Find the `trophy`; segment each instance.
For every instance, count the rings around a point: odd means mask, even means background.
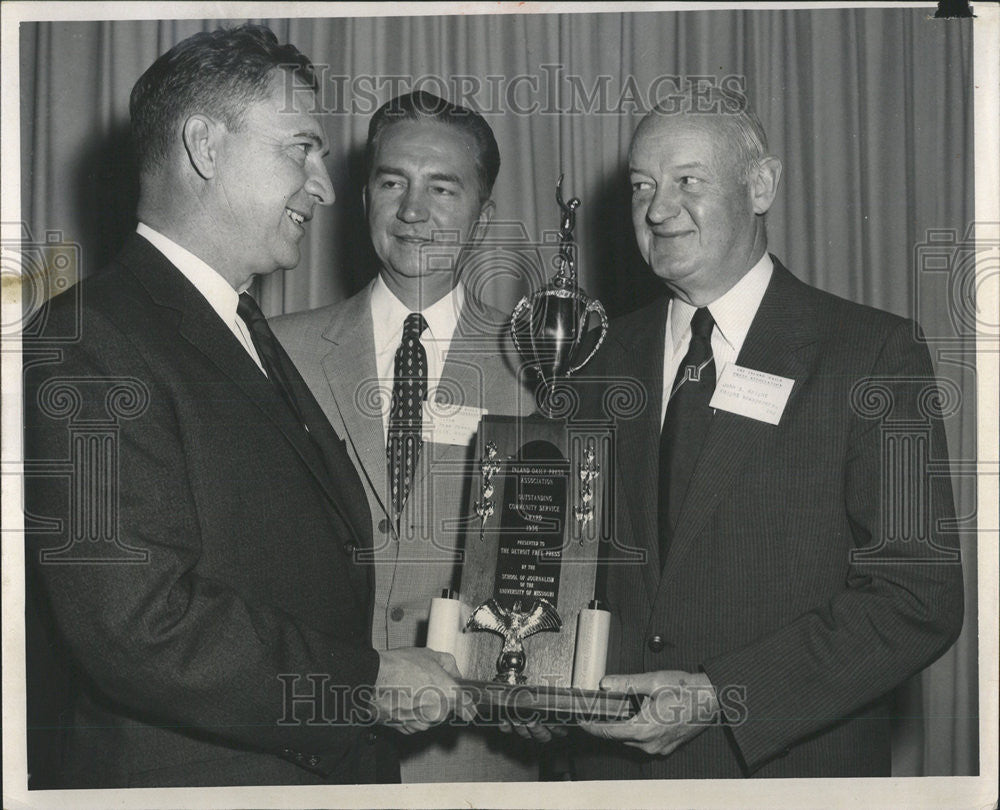
[[[556,183],[556,200],[561,212],[558,255],[556,261],[558,269],[548,284],[531,295],[521,298],[513,311],[510,323],[511,334],[516,349],[540,377],[544,385],[546,410],[553,413],[551,401],[557,381],[570,376],[584,367],[598,351],[607,334],[608,320],[601,302],[590,298],[577,287],[574,235],[576,209],[581,205],[578,197],[563,202],[562,191],[563,175]],[[600,322],[600,333],[592,349],[583,358],[581,348],[591,314],[596,314]]]
[[[515,348],[540,381],[539,414],[524,418],[487,415],[480,422],[477,439],[479,463],[469,506],[475,525],[465,541],[460,593],[446,592],[432,602],[427,645],[455,654],[464,678],[459,684],[473,698],[481,718],[566,722],[628,718],[638,709],[634,696],[600,691],[597,685],[604,674],[610,614],[594,597],[601,532],[612,522],[604,512],[606,482],[600,476],[611,451],[608,429],[571,416],[575,397],[564,381],[589,363],[607,335],[608,321],[602,305],[578,288],[573,238],[578,199],[562,200],[562,176],[555,187],[561,215],[556,273],[544,287],[520,299],[511,316],[510,329]],[[588,333],[589,321],[597,320],[597,329]]]

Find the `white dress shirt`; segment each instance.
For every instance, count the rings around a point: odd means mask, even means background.
[[[404,322],[412,311],[403,304],[388,287],[379,274],[374,283],[370,300],[373,327],[376,367],[380,386],[384,437],[387,441],[393,384],[395,354],[401,342]],[[458,322],[465,297],[463,284],[459,282],[449,293],[422,311],[428,328],[419,336],[427,357],[427,399],[431,401],[435,396],[451,341]]]
[[[146,239],[166,257],[191,283],[207,301],[234,335],[262,372],[266,373],[254,346],[247,326],[237,311],[240,291],[235,290],[224,277],[195,255],[144,223],[139,221],[136,232]],[[249,281],[243,289],[249,286]]]
[[[727,365],[736,361],[761,302],[773,272],[773,263],[766,250],[761,259],[728,291],[707,306],[715,322],[711,341],[717,381]],[[697,308],[674,297],[669,304],[666,326],[660,422],[662,427],[672,386],[679,367],[689,347],[691,336],[691,321]]]

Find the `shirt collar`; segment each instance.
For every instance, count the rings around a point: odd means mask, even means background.
[[[236,316],[239,299],[239,292],[233,288],[225,278],[202,260],[161,233],[139,221],[136,231],[162,253],[195,287],[223,319],[230,323]],[[249,286],[249,281],[244,287]]]
[[[371,307],[373,318],[375,349],[377,353],[396,347],[400,341],[404,320],[412,310],[406,307],[389,288],[379,273],[374,283],[371,295]],[[454,333],[465,299],[464,286],[460,280],[452,290],[422,312],[428,327],[420,340],[449,341]]]
[[[773,262],[766,250],[761,258],[732,288],[708,305],[718,331],[721,336],[738,356],[766,290],[773,272]],[[676,297],[671,300],[670,325],[674,351],[680,346],[690,329],[690,323],[696,308]]]

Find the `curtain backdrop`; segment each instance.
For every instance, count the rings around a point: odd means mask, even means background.
[[[800,278],[834,293],[920,320],[935,352],[938,373],[963,393],[959,409],[947,422],[952,463],[975,461],[975,372],[969,323],[974,303],[954,258],[973,214],[971,21],[931,20],[923,9],[665,12],[338,19],[264,20],[282,41],[292,41],[320,67],[336,205],[317,210],[299,268],[262,279],[259,297],[268,316],[328,304],[357,291],[375,273],[361,206],[360,161],[368,120],[380,103],[415,86],[479,108],[495,130],[503,160],[495,191],[498,219],[473,270],[481,295],[507,310],[538,276],[551,274],[552,234],[559,224],[553,185],[563,172],[566,192],[584,200],[576,219],[581,283],[614,314],[635,309],[660,287],[639,257],[632,237],[623,164],[632,131],[651,102],[677,90],[674,78],[741,76],[785,169],[778,199],[768,218],[770,249]],[[21,32],[22,166],[23,218],[36,241],[57,230],[59,239],[80,244],[84,276],[106,263],[133,225],[137,183],[128,142],[128,96],[134,81],[159,54],[194,32],[233,20],[24,23]],[[965,628],[955,648],[900,691],[893,766],[897,775],[978,773],[978,716],[974,476],[956,480],[967,587]],[[924,262],[929,229],[943,261]]]

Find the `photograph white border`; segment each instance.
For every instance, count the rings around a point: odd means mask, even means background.
[[[821,779],[647,782],[626,784],[607,782],[507,784],[457,784],[373,786],[206,788],[26,792],[23,541],[22,490],[18,470],[21,456],[20,353],[7,345],[2,355],[3,600],[3,808],[168,808],[449,807],[826,807],[848,806],[918,808],[994,806],[997,799],[998,631],[998,432],[997,339],[981,337],[978,346],[978,457],[980,461],[978,528],[980,776],[825,780]],[[909,6],[934,12],[934,3],[618,3],[594,4],[564,3],[201,3],[5,2],[2,7],[2,223],[20,223],[19,96],[19,22],[33,20],[392,16],[458,14],[522,14],[614,11],[824,8]],[[1000,223],[1000,100],[1000,8],[994,3],[974,4],[975,148],[975,220],[980,223]],[[979,254],[977,302],[982,312],[997,312],[1000,260],[995,251]],[[2,292],[3,322],[20,312],[19,287],[5,279]]]

